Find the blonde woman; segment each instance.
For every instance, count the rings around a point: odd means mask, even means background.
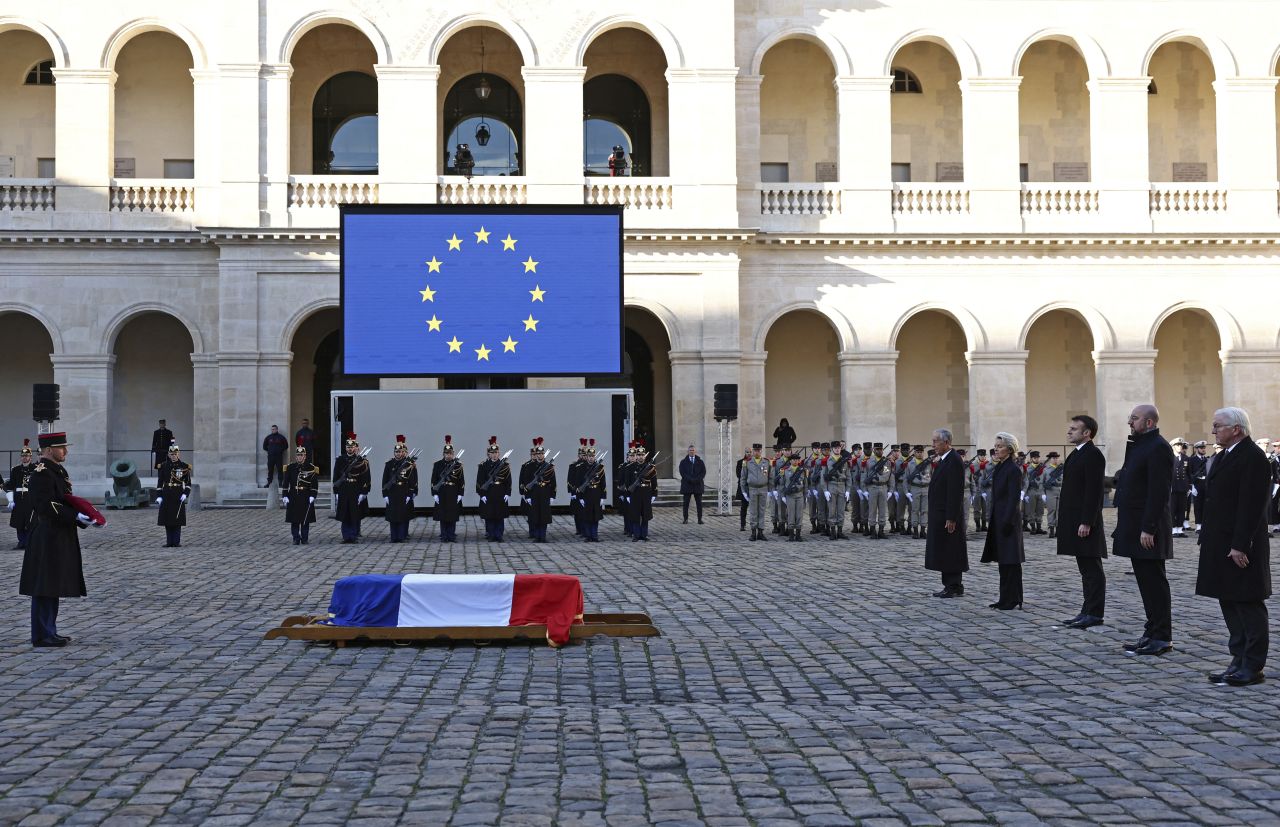
[[[985,543],[981,562],[998,562],[1000,575],[999,598],[989,607],[1002,610],[1021,608],[1023,603],[1022,564],[1025,559],[1021,523],[1022,470],[1014,457],[1019,447],[1017,438],[1007,432],[1000,432],[995,436],[992,454],[997,462],[993,477],[991,495],[992,502],[990,524]]]

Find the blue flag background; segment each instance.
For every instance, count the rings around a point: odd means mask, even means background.
[[[518,208],[488,210],[412,211],[399,206],[344,209],[342,239],[343,372],[350,374],[399,375],[478,374],[563,374],[618,373],[621,369],[621,213],[617,210]]]

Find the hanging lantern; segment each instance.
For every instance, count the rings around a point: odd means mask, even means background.
[[[480,146],[487,146],[491,136],[491,132],[486,122],[481,120],[475,132],[475,139]]]

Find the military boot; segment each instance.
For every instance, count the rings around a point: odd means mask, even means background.
[[[836,539],[844,539],[843,525],[837,527],[837,535]]]
[[[794,537],[796,542],[804,542],[804,537],[802,536],[802,532],[801,527],[797,526],[794,531]]]
[[[1050,526],[1049,531],[1049,536],[1051,539],[1056,537],[1056,526]]]

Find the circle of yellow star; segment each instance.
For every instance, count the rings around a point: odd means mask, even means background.
[[[538,321],[533,318],[531,314],[524,322],[526,332],[531,330],[536,332]]]
[[[437,318],[434,313],[432,318],[426,322],[429,327],[429,331],[440,331],[441,327],[442,321]]]
[[[488,231],[482,226],[479,231],[475,231],[476,239],[477,243],[488,243],[490,232]]]
[[[502,240],[504,251],[514,251],[517,240],[513,238],[509,233],[506,238]]]
[[[442,262],[437,259],[433,255],[433,258],[425,263],[429,266],[429,272],[440,272],[440,269]]]
[[[454,251],[460,251],[460,247],[462,240],[457,237],[455,232],[452,237],[446,240],[449,246],[449,250]]]
[[[424,290],[419,291],[422,296],[422,301],[434,301],[434,296],[437,291],[432,290],[428,285]]]
[[[535,261],[531,256],[523,263],[525,268],[524,272],[527,273],[532,272],[536,273],[536,267],[539,262]]]
[[[544,301],[544,296],[547,291],[541,289],[539,285],[535,285],[534,289],[530,291],[532,297],[531,301]]]
[[[477,361],[483,360],[488,361],[489,359],[490,349],[486,348],[483,343],[479,348],[474,351],[477,353]]]
[[[515,348],[518,343],[517,341],[508,336],[506,340],[500,343],[504,345],[504,352],[515,352]]]
[[[460,349],[463,342],[458,340],[455,335],[452,340],[445,343],[449,346],[449,352],[456,352],[461,353]]]

